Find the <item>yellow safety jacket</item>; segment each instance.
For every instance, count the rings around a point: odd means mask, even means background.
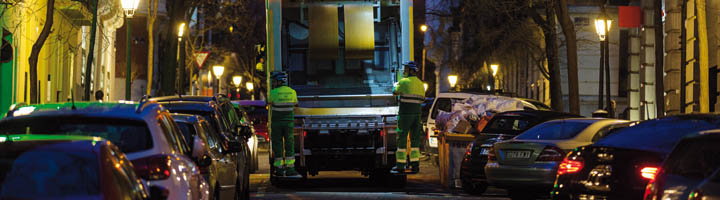
[[[400,80],[394,89],[394,93],[398,94],[400,103],[399,110],[399,114],[422,114],[421,105],[424,101],[425,97],[425,92],[423,82],[419,80],[416,76],[410,76]]]
[[[294,121],[294,105],[298,102],[297,98],[296,91],[291,88],[287,86],[282,86],[271,90],[270,95],[268,99],[268,103],[271,104],[270,113],[270,117],[271,121]]]

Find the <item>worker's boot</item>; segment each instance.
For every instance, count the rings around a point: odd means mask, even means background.
[[[285,170],[286,172],[285,168],[280,167],[276,167],[273,173],[273,176],[278,177],[286,176],[285,175]]]
[[[411,167],[411,171],[410,173],[414,174],[419,173],[419,162],[411,162],[410,169]]]
[[[406,169],[406,168],[404,164],[396,164],[396,166],[391,169],[390,173],[395,174],[404,174]]]
[[[293,168],[295,167],[288,167],[287,169],[286,167],[285,173],[284,175],[288,177],[292,177],[297,176],[300,174]]]

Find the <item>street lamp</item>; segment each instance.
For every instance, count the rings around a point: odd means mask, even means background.
[[[224,70],[224,66],[217,65],[213,66],[213,73],[216,77],[218,84],[217,83],[218,89],[217,93],[220,93],[221,87],[221,82],[222,84],[221,78],[223,74]]]
[[[129,23],[129,18],[132,18],[133,15],[138,6],[140,0],[121,0],[122,6],[125,12],[126,36],[126,77],[125,100],[130,100],[131,96],[131,26]]]
[[[496,77],[499,67],[499,65],[497,64],[491,64],[490,68],[491,68],[493,78],[494,77]]]
[[[254,90],[253,92],[254,86],[255,85],[251,82],[246,82],[246,88],[250,93],[251,91],[251,100],[255,100],[254,95]]]
[[[426,32],[428,28],[426,24],[425,26],[424,24],[420,26],[420,30],[423,32]]]
[[[429,87],[427,83],[423,83],[425,93],[426,91],[427,93],[428,87]]]
[[[237,93],[238,92],[240,91],[240,85],[242,81],[242,76],[238,75],[234,75],[236,76],[233,76],[232,80],[234,85],[235,85]]]
[[[598,34],[600,41],[605,41],[612,24],[612,21],[613,20],[600,18],[601,19],[596,19],[595,22],[596,33]]]
[[[449,83],[451,88],[454,88],[457,83],[458,77],[455,75],[449,75],[448,78]]]
[[[425,80],[425,63],[426,59],[427,51],[425,47],[425,45],[423,45],[422,52],[422,77],[421,77],[424,82]],[[424,33],[428,30],[428,26],[424,24],[420,26],[420,30]]]
[[[185,23],[182,23],[179,25],[178,32],[177,57],[177,64],[178,62],[177,70],[179,73],[179,77],[181,77],[177,80],[178,86],[177,90],[181,94],[186,90],[184,90],[185,70],[185,57],[184,48],[183,44],[182,39],[184,35]]]

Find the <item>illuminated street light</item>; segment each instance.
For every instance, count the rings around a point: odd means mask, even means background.
[[[458,77],[455,75],[450,75],[448,76],[448,80],[449,82],[451,87],[455,87],[456,83],[457,85],[457,81]]]
[[[184,34],[185,25],[186,25],[185,23],[181,23],[178,30],[178,40],[181,41]]]
[[[246,89],[249,91],[253,91],[254,87],[254,84],[251,82],[247,82],[246,85]]]
[[[426,32],[428,28],[426,24],[425,26],[424,24],[420,26],[420,30],[423,32]]]
[[[236,75],[237,76],[233,76],[232,81],[233,79],[233,84],[238,88],[239,88],[242,81],[242,76]]]
[[[429,87],[427,83],[423,83],[425,93],[428,89],[428,87]]]
[[[213,73],[217,79],[220,79],[222,76],[224,72],[224,66],[216,65],[214,66],[213,67]]]
[[[596,33],[598,34],[600,41],[605,41],[607,34],[610,30],[612,25],[612,20],[608,19],[607,20],[605,19],[599,18],[601,19],[596,19],[595,22]]]
[[[133,15],[138,6],[140,0],[121,0],[121,3],[123,8],[125,12],[125,14],[128,18],[132,18]]]
[[[493,77],[495,77],[497,74],[499,67],[499,65],[497,64],[491,64],[490,67],[491,68]]]

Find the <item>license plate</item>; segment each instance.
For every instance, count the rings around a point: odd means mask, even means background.
[[[436,147],[438,146],[438,142],[436,137],[429,137],[429,146],[432,147]]]
[[[525,159],[530,158],[531,151],[508,151],[506,157],[508,159]]]
[[[481,155],[488,155],[489,153],[489,149],[487,148],[482,148],[480,154]]]

